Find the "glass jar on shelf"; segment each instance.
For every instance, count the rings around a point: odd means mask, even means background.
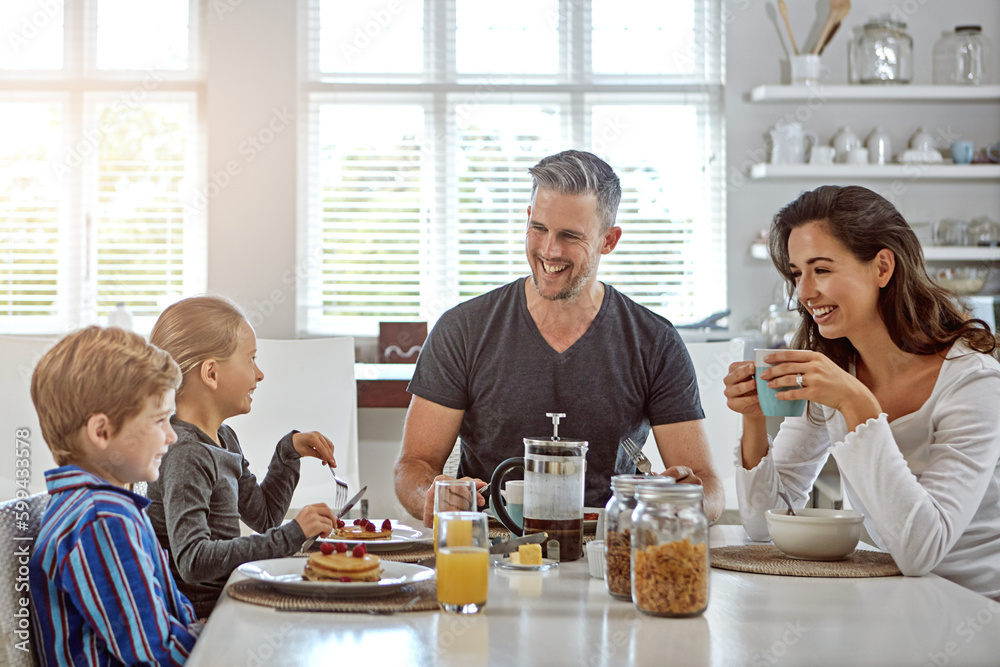
[[[1000,225],[984,215],[971,219],[965,230],[965,241],[967,245],[982,247],[995,247],[1000,246]]]
[[[991,43],[982,33],[981,25],[961,25],[955,27],[954,32],[946,32],[935,44],[933,50],[933,83],[940,85],[978,85],[990,83],[989,65],[991,62]]]
[[[702,486],[689,484],[659,484],[639,483],[636,488],[636,507],[632,514],[631,553],[631,577],[632,599],[638,609],[648,615],[674,617],[689,617],[701,615],[707,609],[709,594],[709,559],[708,522],[702,506],[703,495]]]
[[[772,348],[781,348],[790,347],[795,334],[801,322],[801,317],[797,310],[790,310],[786,304],[771,304],[768,309],[768,313],[761,327],[761,332],[765,340],[765,347]]]
[[[913,39],[906,31],[906,23],[894,19],[888,15],[870,19],[863,28],[849,44],[849,81],[853,84],[902,84],[911,82],[913,73]]]

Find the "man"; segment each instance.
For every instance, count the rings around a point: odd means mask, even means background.
[[[672,324],[596,279],[600,256],[614,251],[623,231],[614,225],[621,192],[618,178],[608,164],[588,152],[570,150],[545,158],[529,170],[533,178],[525,244],[531,275],[449,309],[439,320],[422,349],[409,389],[413,395],[406,419],[401,451],[395,466],[395,492],[406,509],[430,527],[433,517],[433,481],[438,478],[458,436],[461,440],[460,476],[473,477],[481,487],[503,459],[523,455],[523,437],[550,438],[553,426],[546,413],[566,413],[558,430],[564,438],[588,441],[585,504],[602,507],[610,495],[610,477],[637,471],[618,446],[625,436],[644,444],[651,426],[668,476],[704,486],[706,514],[715,521],[724,505],[722,487],[712,467],[695,376],[687,351]]]

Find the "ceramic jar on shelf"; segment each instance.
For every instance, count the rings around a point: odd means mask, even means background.
[[[866,146],[868,150],[869,161],[871,164],[882,165],[892,162],[892,156],[891,139],[888,133],[880,126],[876,126],[869,134],[866,139]]]

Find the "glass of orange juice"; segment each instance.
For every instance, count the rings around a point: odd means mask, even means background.
[[[436,571],[437,599],[441,609],[449,613],[474,614],[482,610],[486,604],[488,589],[489,561],[489,542],[487,518],[482,512],[444,512],[435,515],[438,520]]]
[[[473,511],[477,510],[476,489],[475,480],[468,478],[463,479],[446,479],[434,481],[434,519],[433,523],[434,539],[433,539],[435,551],[438,547],[438,512]]]

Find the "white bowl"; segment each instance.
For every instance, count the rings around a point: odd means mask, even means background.
[[[592,540],[586,544],[586,548],[589,570],[591,577],[603,579],[605,576],[605,563],[604,540]]]
[[[800,559],[826,561],[839,560],[853,553],[858,542],[864,518],[862,514],[849,510],[839,510],[804,508],[796,511],[796,516],[787,515],[788,509],[769,509],[766,513],[766,521],[771,538],[775,546],[789,557]]]

